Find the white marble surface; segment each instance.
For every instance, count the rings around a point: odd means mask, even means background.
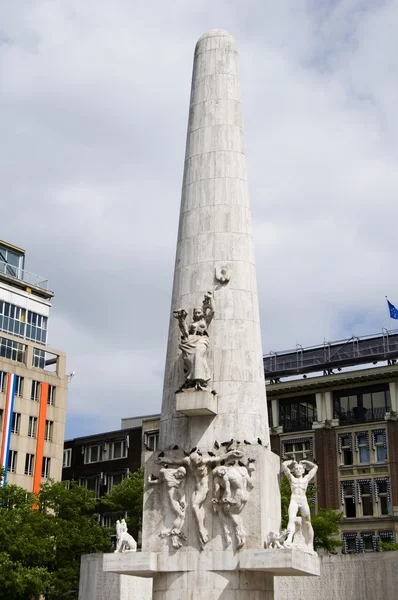
[[[213,416],[217,414],[217,396],[212,394],[210,391],[204,391],[188,390],[176,394],[176,411],[186,416]]]

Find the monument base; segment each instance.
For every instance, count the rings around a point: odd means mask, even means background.
[[[237,552],[227,551],[180,552],[176,553],[162,552],[117,553],[104,555],[103,566],[103,572],[140,577],[153,577],[159,573],[170,573],[193,572],[202,570],[218,572],[229,571],[254,571],[283,576],[316,576],[320,575],[319,559],[318,555],[304,552],[293,548],[294,549],[270,549],[258,550],[248,549]]]
[[[238,552],[228,551],[179,552],[175,553],[163,552],[148,552],[104,555],[103,564],[104,573],[123,576],[130,575],[138,582],[142,578],[153,578],[153,589],[147,591],[147,596],[142,596],[142,600],[218,600],[274,600],[274,576],[316,576],[320,574],[319,557],[296,549],[260,550],[247,549]]]
[[[209,391],[192,389],[176,393],[176,411],[186,416],[213,416],[217,414],[217,396]]]

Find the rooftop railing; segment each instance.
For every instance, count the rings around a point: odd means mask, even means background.
[[[9,263],[3,262],[5,261],[0,261],[0,273],[8,276],[22,281],[30,285],[40,288],[44,290],[48,290],[48,280],[45,279],[37,275],[20,268],[14,266]]]

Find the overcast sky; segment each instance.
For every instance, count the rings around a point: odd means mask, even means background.
[[[385,295],[398,306],[397,260],[398,230],[398,2],[370,0],[172,0],[10,0],[0,4],[0,171],[1,203],[0,238],[27,249],[26,269],[48,278],[55,295],[49,326],[49,344],[68,353],[68,370],[77,372],[69,387],[67,438],[119,427],[121,417],[159,412],[160,408],[183,165],[193,52],[197,39],[208,29],[223,28],[236,36],[240,58],[242,95],[264,352],[379,332],[387,323]]]

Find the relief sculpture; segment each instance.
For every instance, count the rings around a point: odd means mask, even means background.
[[[237,548],[241,548],[246,543],[246,536],[242,522],[241,514],[249,498],[250,493],[253,488],[252,474],[255,469],[253,462],[248,461],[247,465],[233,466],[221,465],[213,469],[214,487],[215,496],[212,500],[214,509],[218,515],[221,523],[224,536],[227,545],[230,545],[232,541],[231,532],[235,534]]]
[[[148,480],[148,485],[155,485],[164,484],[166,487],[169,505],[170,510],[174,513],[174,520],[170,529],[163,530],[160,534],[161,537],[170,537],[171,541],[173,547],[179,549],[182,545],[182,541],[187,538],[181,531],[184,524],[186,512],[185,490],[186,476],[186,470],[182,465],[176,469],[170,469],[166,464],[160,469],[158,479],[151,476]]]

